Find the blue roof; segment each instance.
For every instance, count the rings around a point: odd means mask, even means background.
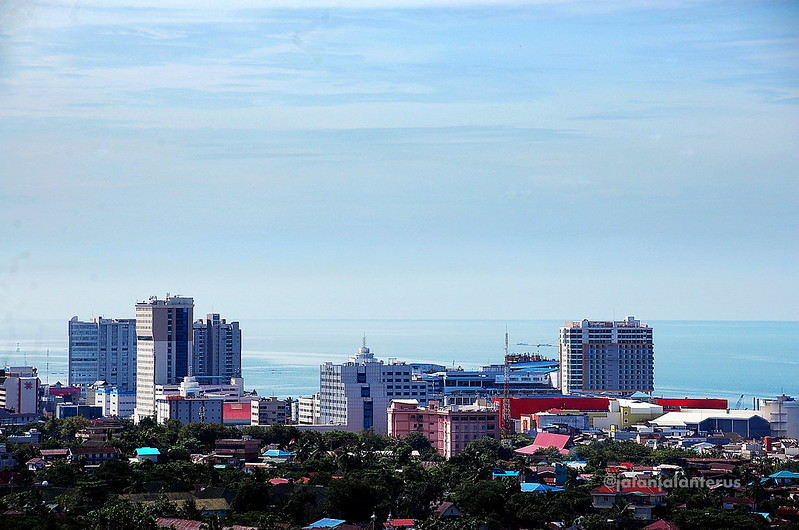
[[[564,489],[559,487],[551,486],[545,484],[535,483],[520,483],[522,493],[523,492],[551,492],[564,491]]]
[[[518,369],[513,371],[515,373],[519,372],[532,373],[549,373],[553,372],[558,371],[558,368],[542,367],[531,367],[527,368]]]
[[[292,456],[294,453],[289,452],[277,449],[271,449],[266,451],[262,454],[265,456]]]
[[[544,368],[558,365],[560,361],[556,360],[550,361],[534,361],[514,363],[511,364],[510,367],[514,371],[520,368]]]
[[[799,473],[793,472],[786,470],[781,470],[781,471],[774,473],[769,476],[771,478],[784,478],[799,479]]]
[[[147,447],[136,448],[136,453],[138,456],[153,455],[160,455],[160,451],[157,448]]]
[[[324,528],[333,528],[342,524],[345,523],[345,520],[341,520],[329,518],[323,518],[303,528],[305,529]]]
[[[502,471],[497,471],[493,472],[493,476],[496,477],[518,477],[518,476],[520,472],[518,471],[510,471],[500,470]]]

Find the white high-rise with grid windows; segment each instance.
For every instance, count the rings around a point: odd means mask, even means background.
[[[136,388],[136,321],[132,319],[112,319],[97,317],[89,321],[80,321],[77,317],[73,317],[68,324],[69,343],[68,358],[69,365],[68,378],[69,384],[80,388],[84,398],[88,387],[99,380],[103,380],[125,392],[133,392]]]
[[[387,411],[392,399],[417,399],[423,406],[427,404],[427,383],[415,376],[410,366],[393,360],[386,364],[376,358],[366,346],[366,340],[364,336],[363,345],[347,363],[335,364],[328,362],[321,365],[320,373],[319,415],[321,424],[340,425],[342,430],[352,431],[371,430],[376,433],[383,434],[388,433]]]
[[[560,385],[562,394],[603,394],[621,396],[641,392],[650,393],[654,391],[654,348],[652,327],[632,317],[622,321],[567,321],[560,331]]]

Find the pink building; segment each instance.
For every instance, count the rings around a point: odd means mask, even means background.
[[[429,407],[419,407],[417,400],[393,400],[388,410],[388,434],[402,438],[413,432],[417,432],[427,437],[438,452],[447,458],[463,451],[469,442],[485,437],[500,438],[499,411],[494,406],[482,407],[477,405],[467,406],[453,406],[439,408],[438,402],[430,401]]]

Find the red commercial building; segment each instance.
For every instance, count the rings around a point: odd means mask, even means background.
[[[586,411],[608,411],[609,398],[599,397],[573,397],[559,396],[555,397],[510,398],[510,411],[512,419],[518,419],[523,415],[534,414],[540,412],[544,412],[552,409]],[[493,402],[497,403],[501,411],[504,398],[493,398]]]
[[[664,412],[678,411],[686,408],[695,409],[728,409],[728,402],[726,399],[706,398],[684,398],[680,399],[672,398],[656,398],[654,403],[663,406]]]

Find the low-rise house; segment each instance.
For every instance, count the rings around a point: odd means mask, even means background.
[[[40,457],[36,457],[31,459],[26,462],[27,469],[34,472],[42,469],[47,466],[47,462],[42,458]]]
[[[737,506],[744,506],[751,511],[755,511],[756,507],[756,502],[754,499],[741,497],[724,497],[722,500],[722,509],[731,509]]]
[[[653,523],[644,527],[643,530],[679,530],[679,527],[675,524],[665,520],[661,519]]]
[[[160,451],[156,448],[148,447],[142,447],[135,450],[136,456],[132,460],[136,462],[142,462],[145,460],[149,460],[157,463],[160,455]]]
[[[69,449],[41,449],[40,452],[42,458],[48,463],[52,462],[59,459],[67,459],[69,455]]]
[[[262,454],[261,457],[262,462],[269,463],[284,463],[293,461],[295,454],[290,452],[285,451],[278,449],[269,449]]]
[[[559,487],[538,483],[521,483],[520,486],[523,493],[545,494],[555,492],[561,492],[565,490]]]
[[[241,439],[225,439],[217,440],[215,444],[215,454],[222,456],[232,456],[238,459],[242,462],[253,462],[258,460],[261,440],[253,438],[249,436],[246,436]]]
[[[449,501],[442,501],[432,506],[432,513],[439,519],[444,520],[462,517],[462,513],[454,503]]]
[[[614,488],[609,486],[602,486],[591,491],[593,507],[603,509],[612,508],[618,501],[623,500],[627,502],[628,508],[632,513],[633,517],[637,519],[652,519],[652,510],[656,507],[665,504],[666,491],[658,487],[652,486],[622,486],[618,488]]]
[[[402,519],[398,518],[388,519],[384,524],[384,528],[388,530],[415,530],[416,524],[416,520],[407,518]]]
[[[568,447],[573,446],[570,436],[545,432],[539,432],[532,444],[516,450],[515,453],[522,455],[530,455],[538,451],[541,451],[551,447],[556,449],[560,454],[564,455],[569,453]]]
[[[520,471],[512,471],[499,469],[495,469],[492,473],[492,480],[499,480],[507,478],[513,479],[519,482],[520,478]]]
[[[346,521],[337,519],[329,518],[323,518],[302,528],[305,530],[328,529],[333,529],[337,528],[346,523]]]
[[[81,459],[85,459],[85,464],[91,466],[99,465],[104,462],[118,458],[120,453],[119,449],[112,447],[78,447],[68,449],[67,461],[71,462],[75,462]]]
[[[25,432],[21,435],[9,435],[7,438],[9,442],[17,444],[27,443],[34,444],[39,444],[41,441],[42,433],[36,429],[31,429]]]
[[[788,486],[799,485],[799,473],[789,471],[785,470],[780,471],[769,475],[769,478],[773,480],[777,485],[782,486]]]
[[[160,529],[187,530],[207,530],[208,526],[207,524],[201,521],[197,521],[185,519],[171,518],[159,517],[156,522],[157,527]]]
[[[98,441],[104,443],[120,436],[124,429],[124,427],[121,421],[112,419],[106,420],[99,419],[94,421],[89,425],[76,433],[75,438],[87,441]]]

